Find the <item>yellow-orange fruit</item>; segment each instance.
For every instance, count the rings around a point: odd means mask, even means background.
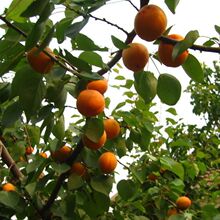
[[[176,208],[170,208],[167,212],[167,216],[170,216],[178,214],[178,212]]]
[[[84,145],[90,149],[95,150],[96,150],[104,146],[105,143],[107,138],[106,132],[104,130],[103,134],[97,143],[92,141],[93,140],[90,140],[85,134],[83,137],[83,141]]]
[[[25,153],[27,155],[29,155],[33,153],[34,149],[32,146],[28,146],[27,148],[26,146]]]
[[[2,190],[9,192],[11,191],[15,191],[16,189],[16,188],[13,184],[9,183],[6,183],[2,186]]]
[[[59,162],[63,162],[69,158],[72,152],[72,148],[71,148],[68,146],[64,145],[64,146],[52,153],[52,158],[57,161]]]
[[[79,176],[84,176],[86,174],[87,170],[86,166],[82,163],[80,162],[74,162],[71,167],[71,173],[74,173]]]
[[[98,161],[99,165],[100,168],[102,172],[107,174],[113,172],[115,169],[117,165],[117,159],[114,153],[110,152],[106,152],[104,153],[100,156]]]
[[[158,52],[158,56],[160,61],[165,65],[169,67],[177,67],[183,64],[186,60],[189,54],[187,50],[182,53],[177,57],[174,59],[172,58],[172,54],[174,46],[174,45],[166,43],[165,43],[161,41],[159,45]],[[172,34],[167,36],[169,38],[179,41],[185,39],[181,36],[176,34]]]
[[[36,71],[40,73],[45,74],[49,72],[52,68],[54,64],[54,61],[47,55],[42,51],[38,52],[38,48],[36,46],[29,51],[27,53],[27,59],[32,68]],[[45,50],[46,51],[50,54],[54,56],[54,54],[52,50],[48,47],[46,47]]]
[[[163,34],[166,29],[167,24],[167,20],[166,15],[163,10],[159,7],[155,5],[150,4],[143,7],[140,10],[135,17],[134,26],[135,31],[139,37],[147,41],[151,41],[155,40]]]
[[[184,210],[188,208],[188,207],[192,205],[190,204],[192,203],[190,199],[189,198],[185,196],[183,196],[179,197],[176,201],[176,204],[179,209]]]
[[[105,101],[103,95],[101,94],[97,91],[88,89],[89,90],[84,90],[78,95],[76,105],[79,112],[83,115],[87,117],[90,117],[98,115],[104,111],[105,105]]]
[[[128,69],[133,71],[135,72],[142,71],[147,63],[149,59],[149,55],[148,50],[143,44],[137,43],[131,43],[128,48],[124,49],[122,52],[122,60],[124,64]]]
[[[87,89],[90,89],[95,90],[101,93],[102,94],[103,94],[107,91],[108,85],[108,81],[106,79],[102,79],[100,80],[96,80],[92,81],[87,84]]]
[[[112,139],[118,136],[120,132],[120,126],[118,122],[114,119],[108,118],[110,119],[105,119],[104,122],[104,129],[106,133],[108,139]]]
[[[48,157],[46,153],[44,152],[40,152],[39,155],[44,158],[46,159]]]

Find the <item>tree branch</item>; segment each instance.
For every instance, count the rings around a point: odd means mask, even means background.
[[[9,168],[9,169],[12,173],[14,177],[18,180],[22,179],[24,177],[22,173],[17,166],[15,162],[12,158],[4,144],[3,144],[1,140],[0,141],[0,150],[1,154],[0,156],[1,156],[3,161]]]
[[[149,0],[140,0],[140,8],[142,8],[144,6],[149,4]]]
[[[194,45],[189,48],[190,49],[195,50],[199,50],[201,52],[205,52],[220,53],[220,47],[211,47],[198,45]],[[174,45],[179,42],[179,41],[172,39],[169,38],[164,36],[162,36],[157,39],[159,40],[166,43]]]
[[[127,0],[138,12],[139,10],[134,4],[131,0]]]

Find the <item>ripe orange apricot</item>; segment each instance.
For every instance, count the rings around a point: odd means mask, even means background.
[[[187,58],[189,53],[188,52],[187,50],[182,53],[177,57],[174,59],[172,58],[172,54],[174,46],[174,45],[162,42],[160,42],[158,50],[158,56],[161,62],[165,65],[169,67],[177,67],[183,64]],[[177,40],[179,41],[185,39],[181,36],[176,34],[170,34],[172,35],[168,35],[167,37],[172,39]]]
[[[149,59],[149,55],[148,50],[143,44],[137,43],[131,43],[128,48],[124,49],[122,52],[122,60],[124,64],[128,69],[133,71],[136,72],[143,70]]]
[[[170,208],[167,212],[167,216],[169,216],[176,215],[178,212],[176,208]]]
[[[68,146],[64,145],[64,146],[52,153],[52,157],[54,160],[59,162],[63,162],[69,158],[72,152],[72,148]]]
[[[118,122],[114,119],[108,118],[109,119],[105,119],[104,122],[104,129],[107,135],[108,140],[109,139],[112,139],[118,136],[120,132],[120,126]]]
[[[82,139],[85,146],[89,148],[89,149],[96,150],[104,146],[105,143],[107,138],[106,132],[104,130],[103,134],[97,143],[92,141],[93,140],[90,140],[85,134]]]
[[[100,168],[102,172],[106,174],[110,173],[114,171],[117,165],[117,159],[114,153],[110,152],[106,152],[104,153],[100,156],[98,161],[99,165]]]
[[[46,159],[47,158],[47,154],[44,152],[40,152],[39,155],[44,158]]]
[[[25,153],[27,155],[31,155],[33,153],[34,149],[32,146],[28,146],[27,148],[26,146]]]
[[[188,208],[191,204],[192,203],[190,199],[189,198],[185,196],[182,196],[180,197],[176,200],[176,204],[179,209],[184,210]]]
[[[155,5],[150,4],[145,6],[140,9],[135,18],[134,25],[135,32],[136,32],[139,37],[147,41],[153,41],[155,40],[163,34],[166,28],[167,24],[167,20],[166,15],[163,10],[159,7]]]
[[[85,90],[81,91],[77,98],[77,100],[76,105],[79,112],[83,115],[87,117],[90,117],[98,115],[104,111],[105,105],[105,101],[103,95],[101,94],[97,91],[88,89],[89,90]]]
[[[42,51],[38,52],[38,48],[36,46],[29,51],[27,53],[27,59],[32,68],[36,71],[40,73],[45,74],[49,72],[52,68],[54,64],[54,61]],[[54,54],[52,50],[48,47],[46,47],[45,50],[50,54],[54,56]]]
[[[86,173],[87,169],[85,165],[83,163],[79,162],[74,162],[71,167],[71,171],[69,172],[74,173],[79,176],[84,176]]]
[[[5,191],[10,192],[11,191],[15,191],[16,189],[16,188],[13,184],[9,183],[5,183],[2,187],[2,190]]]
[[[87,89],[89,89],[96,90],[102,94],[103,94],[107,91],[108,85],[108,81],[106,79],[102,79],[100,80],[96,80],[92,81],[87,84]]]

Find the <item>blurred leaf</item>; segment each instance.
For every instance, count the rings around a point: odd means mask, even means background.
[[[68,179],[67,185],[69,190],[72,190],[80,188],[84,183],[83,179],[81,179],[83,178],[75,174],[71,174]]]
[[[63,19],[57,23],[56,22],[55,28],[56,26],[55,30],[56,28],[56,35],[58,43],[61,44],[65,39],[66,33],[65,33],[68,27],[70,26],[73,19],[71,18],[65,18]]]
[[[102,120],[97,118],[92,118],[88,119],[84,128],[84,134],[92,141],[96,143],[98,142],[103,134],[104,130],[104,125]]]
[[[175,14],[175,10],[180,0],[165,0],[166,5],[167,5],[171,12]]]
[[[204,78],[204,73],[200,64],[196,57],[195,57],[192,55],[190,53],[187,59],[182,66],[184,70],[189,77],[196,82],[202,82]]]
[[[135,183],[131,180],[122,180],[120,181],[119,181],[117,185],[117,189],[119,194],[123,200],[127,200],[134,196],[135,192],[136,192],[136,188]]]
[[[37,145],[37,147],[40,141],[40,129],[39,127],[35,125],[36,126],[28,125],[26,127],[29,137],[31,141],[32,146]]]
[[[216,25],[214,26],[217,33],[220,34],[220,26]]]
[[[111,37],[112,41],[116,48],[117,47],[119,49],[125,49],[130,47],[122,41],[117,38],[116,37],[112,35]]]
[[[53,162],[52,161],[51,166],[55,171],[58,175],[59,175],[66,172],[70,169],[70,166],[64,163],[61,164],[59,163],[60,164]]]
[[[140,96],[144,99],[145,103],[148,103],[152,101],[156,95],[157,89],[157,80],[154,75],[153,73],[149,72],[137,72],[139,73],[134,73],[135,82],[134,85],[137,92]]]
[[[168,108],[166,111],[170,113],[175,116],[177,115],[176,109],[174,108]]]
[[[84,51],[86,52],[82,52],[79,57],[79,58],[92,65],[103,68],[104,66],[104,64],[101,56],[98,54],[94,52],[90,51]]]
[[[46,46],[48,46],[52,39],[54,34],[54,31],[55,27],[53,26],[49,31],[48,33],[41,43],[39,47],[39,51],[43,50]]]
[[[65,135],[65,128],[64,117],[63,115],[61,116],[57,119],[56,120],[52,130],[53,135],[58,139],[60,140],[64,140],[63,139]]]
[[[178,101],[181,95],[181,85],[177,78],[169,74],[161,74],[158,79],[157,90],[157,94],[162,102],[168,105],[175,105]]]
[[[172,59],[174,60],[182,53],[192,46],[193,46],[194,42],[198,39],[199,35],[198,31],[196,29],[195,31],[191,31],[187,33],[184,39],[177,43],[175,45],[172,52]]]

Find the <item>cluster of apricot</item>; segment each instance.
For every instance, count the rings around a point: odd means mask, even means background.
[[[167,18],[163,10],[159,7],[151,4],[152,5],[147,5],[141,8],[137,14],[134,21],[134,28],[137,35],[142,39],[146,41],[153,41],[159,38],[165,32],[167,24]],[[147,48],[143,44],[139,43],[131,43],[128,48],[124,49],[122,53],[122,59],[125,66],[130,70],[134,72],[138,72],[143,70],[149,59],[149,53]],[[178,67],[184,63],[188,56],[188,51],[185,51],[178,56],[173,60],[172,54],[174,45],[166,43],[161,41],[159,45],[158,52],[158,57],[161,63],[169,67]],[[179,41],[184,39],[183,37],[177,34],[171,34],[166,37],[171,39]]]

